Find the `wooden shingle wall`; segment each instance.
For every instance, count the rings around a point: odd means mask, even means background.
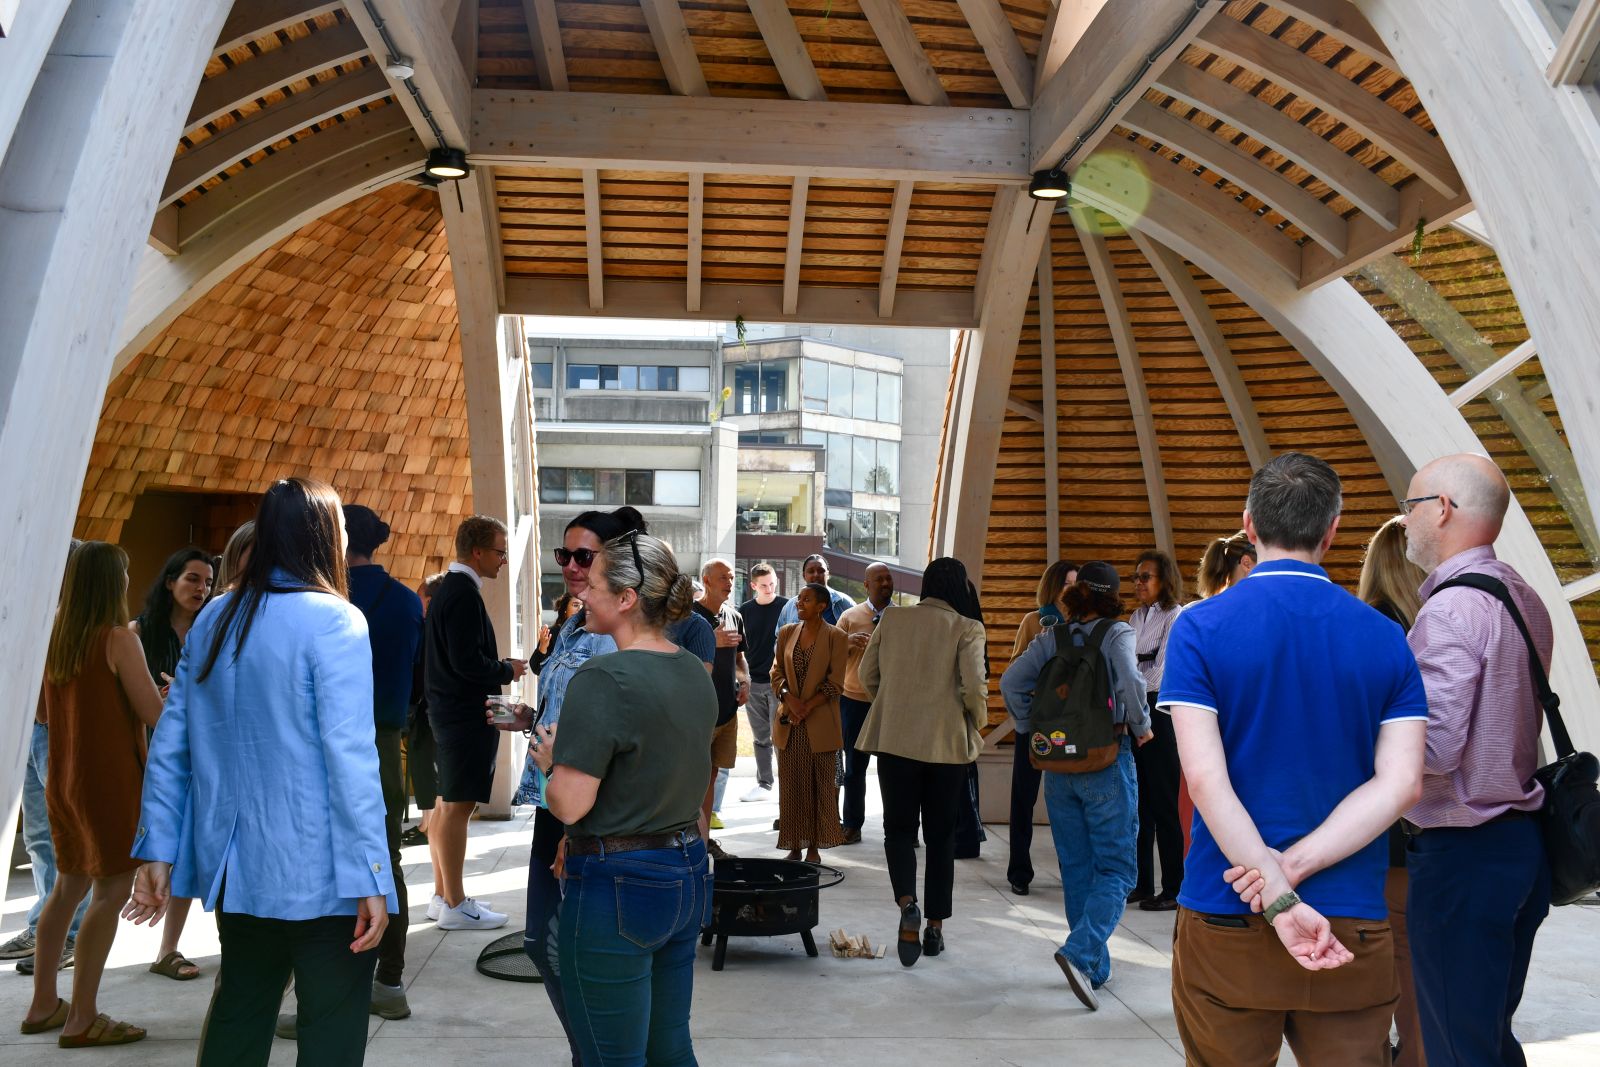
[[[154,340],[109,386],[79,507],[76,536],[116,541],[140,493],[150,489],[259,493],[278,477],[304,474],[331,482],[345,501],[371,506],[394,530],[378,557],[396,577],[412,585],[451,559],[455,524],[472,510],[468,442],[455,295],[437,194],[403,184],[376,192],[301,228],[220,283]]]

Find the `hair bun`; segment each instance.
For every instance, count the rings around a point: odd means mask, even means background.
[[[694,598],[694,580],[688,575],[679,571],[674,578],[666,598],[665,609],[665,622],[674,623],[687,617],[692,609]]]
[[[622,533],[636,531],[642,533],[648,533],[647,522],[640,512],[632,506],[624,505],[611,512],[612,516],[622,524]]]

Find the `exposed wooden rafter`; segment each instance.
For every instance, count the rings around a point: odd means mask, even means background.
[[[348,62],[368,52],[368,46],[357,29],[351,24],[343,23],[291,41],[279,48],[238,64],[200,83],[185,124],[185,135],[224,115],[236,110],[275,90],[319,72]]]
[[[1462,191],[1462,181],[1442,141],[1359,85],[1302,52],[1232,18],[1212,19],[1196,42],[1217,55],[1266,76],[1277,85],[1348,124],[1385,149],[1437,191],[1448,196]]]
[[[1056,296],[1053,275],[1051,235],[1047,231],[1037,270],[1037,287],[1039,314],[1041,387],[1041,419],[1044,441],[1042,477],[1045,515],[1045,546],[1047,563],[1060,559],[1060,477],[1057,379],[1056,322]]]
[[[705,174],[693,171],[689,176],[686,279],[686,307],[689,312],[697,312],[701,310],[702,296],[705,189]]]
[[[947,94],[912,27],[904,9],[898,0],[858,0],[859,5],[907,94],[915,104],[947,107],[950,102]]]
[[[826,99],[826,94],[786,0],[746,0],[768,51],[791,99],[818,101]]]
[[[1328,35],[1340,40],[1392,70],[1398,70],[1395,61],[1381,38],[1357,7],[1348,0],[1272,0],[1272,5],[1282,11]]]
[[[1369,217],[1390,229],[1401,225],[1398,191],[1355,159],[1305,125],[1253,95],[1188,64],[1182,62],[1169,64],[1154,82],[1157,89],[1187,102],[1218,118],[1304,167],[1338,192]]]
[[[709,96],[709,90],[681,10],[677,0],[639,0],[645,18],[661,64],[673,93],[682,96]]]
[[[522,7],[532,40],[534,60],[542,89],[565,92],[570,88],[559,24],[553,0],[522,0]]]
[[[1345,220],[1305,190],[1267,167],[1244,150],[1210,134],[1195,124],[1147,101],[1139,101],[1122,117],[1122,125],[1180,153],[1191,161],[1210,169],[1271,205],[1313,239],[1336,255],[1344,254],[1347,237]]]
[[[464,149],[471,148],[471,80],[456,50],[450,30],[435,0],[352,0],[346,10],[376,57],[383,58],[386,48],[366,5],[370,2],[384,22],[384,28],[399,49],[412,60],[415,70],[412,81],[424,101],[447,146]],[[400,107],[406,112],[423,143],[433,148],[436,140],[426,116],[407,87],[394,78],[389,81]]]
[[[604,291],[603,235],[598,172],[593,169],[586,169],[582,176],[584,206],[588,296],[590,309],[599,309],[605,306]]]
[[[1013,107],[1030,108],[1033,99],[1034,75],[1033,65],[1017,38],[1015,31],[998,0],[958,0],[958,5],[970,28],[981,46],[990,65]]]
[[[1103,238],[1076,213],[1074,219],[1081,245],[1107,318],[1122,375],[1140,453],[1143,478],[1148,496],[1156,547],[1174,559],[1173,534],[1159,443],[1145,385],[1141,361],[1122,287]]]
[[[233,50],[276,31],[346,7],[344,2],[320,0],[253,0],[253,2],[235,4],[226,18],[213,51],[213,55],[219,55]]]
[[[1042,424],[1044,420],[1043,410],[1038,406],[1014,397],[1008,397],[1005,402],[1006,410]]]
[[[1420,181],[1413,181],[1399,190],[1401,227],[1387,228],[1363,216],[1352,216],[1348,221],[1348,239],[1346,253],[1338,257],[1312,242],[1301,246],[1300,286],[1307,288],[1343,277],[1375,258],[1409,247],[1414,240],[1416,223],[1420,220],[1426,232],[1448,225],[1458,217],[1473,210],[1473,200],[1467,191],[1450,197],[1439,194]]]
[[[1008,110],[730,98],[691,98],[626,94],[558,93],[478,89],[474,92],[473,161],[507,165],[640,170],[647,169],[765,175],[774,174],[1023,184],[1027,183],[1027,116]]]
[[[782,306],[784,314],[791,316],[797,314],[809,179],[803,175],[794,179],[791,190],[788,219],[788,228],[782,288]]]
[[[881,271],[879,308],[881,317],[887,318],[892,316],[895,301],[902,250],[915,183],[911,181],[899,181],[896,185],[893,197]]]
[[[1551,85],[1574,85],[1582,83],[1589,75],[1596,52],[1600,47],[1600,0],[1576,0],[1572,14],[1558,41],[1545,75]]]

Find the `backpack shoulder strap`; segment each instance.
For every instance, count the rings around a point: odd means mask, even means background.
[[[1504,583],[1489,575],[1469,572],[1455,576],[1439,584],[1431,593],[1430,598],[1446,588],[1471,588],[1492,596],[1505,607],[1525,642],[1528,654],[1529,670],[1536,694],[1549,722],[1558,757],[1564,758],[1576,751],[1559,711],[1560,698],[1551,688],[1547,675],[1523,616]]]

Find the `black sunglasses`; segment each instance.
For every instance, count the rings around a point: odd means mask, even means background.
[[[557,564],[563,567],[575,560],[580,568],[587,569],[592,565],[597,553],[593,550],[582,548],[575,550],[568,550],[563,547],[554,549],[553,553]]]

